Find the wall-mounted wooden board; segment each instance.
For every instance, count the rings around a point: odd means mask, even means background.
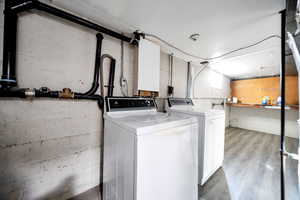
[[[269,78],[259,78],[255,79],[241,80],[231,81],[231,96],[238,98],[239,103],[250,104],[261,104],[264,96],[270,96],[271,104],[275,105],[277,99],[280,94],[280,77],[271,77]],[[298,76],[286,76],[286,105],[298,105]]]

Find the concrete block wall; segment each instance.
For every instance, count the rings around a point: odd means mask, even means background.
[[[0,99],[0,199],[31,199],[65,199],[83,192],[99,184],[100,142],[101,114],[96,102],[92,101],[55,100],[45,99],[38,100]],[[96,43],[95,33],[89,30],[57,18],[34,12],[35,13],[23,13],[19,20],[18,33],[17,66],[18,82],[20,87],[37,87],[46,86],[54,90],[59,90],[66,87],[79,92],[84,92],[91,86],[94,66]],[[103,53],[108,53],[117,59],[114,95],[122,95],[118,86],[120,70],[120,41],[104,35],[103,48]],[[129,95],[132,94],[133,66],[135,58],[134,48],[125,43],[125,52],[124,73],[128,80]],[[3,30],[3,16],[1,16],[0,34]],[[109,61],[105,61],[104,68],[108,67]],[[104,69],[106,81],[108,70]],[[2,34],[0,47],[2,52]],[[1,11],[4,3],[1,1]]]

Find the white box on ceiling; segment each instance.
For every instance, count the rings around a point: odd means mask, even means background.
[[[143,39],[142,38],[139,42],[138,53],[138,79],[137,88],[138,90],[155,91],[159,92],[160,68],[160,46],[150,41]]]

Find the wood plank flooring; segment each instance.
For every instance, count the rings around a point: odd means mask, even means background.
[[[280,164],[279,147],[280,137],[275,135],[268,134],[247,130],[236,128],[229,128],[226,130],[225,143],[225,154],[223,167],[216,172],[203,187],[200,187],[199,194],[199,200],[206,200],[266,200],[264,199],[276,200],[280,200]],[[297,161],[287,160],[286,167],[286,199],[291,200],[299,200],[297,186],[298,188],[297,173]],[[298,140],[286,137],[287,151],[296,153],[298,146]]]
[[[279,136],[247,130],[236,128],[226,128],[225,147],[225,154],[223,166],[207,181],[205,185],[199,188],[199,200],[280,200],[280,167],[279,146],[280,138]],[[297,173],[297,161],[295,161],[288,159],[286,165],[286,200],[299,200],[297,186],[298,188]],[[73,199],[74,200],[98,200],[98,188],[93,189]],[[297,139],[290,138],[286,137],[287,150],[290,152],[297,153],[298,143]]]

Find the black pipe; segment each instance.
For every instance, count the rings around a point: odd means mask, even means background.
[[[113,96],[114,81],[115,65],[116,61],[111,55],[107,54],[103,54],[101,57],[100,73],[101,85],[101,92],[100,90],[101,96],[105,96],[104,93],[104,87],[108,87],[108,92],[107,96]],[[109,82],[109,84],[108,85],[104,85],[103,68],[103,62],[105,58],[109,58],[111,62],[110,65]]]
[[[102,96],[98,95],[90,95],[92,96],[83,95],[80,93],[75,93],[74,95],[74,99],[80,99],[93,100],[97,100],[99,108],[102,109],[103,109],[104,105],[104,101]]]
[[[188,62],[187,65],[187,83],[186,96],[187,98],[191,98],[191,84],[192,86],[191,82],[192,84],[191,75],[191,62]]]
[[[21,12],[25,12],[23,11],[29,10],[34,8],[34,2],[33,2],[34,0],[20,0],[16,1],[14,5],[11,6],[9,11],[13,11],[16,15],[17,14]]]
[[[285,200],[285,149],[285,52],[286,32],[286,10],[283,10],[280,12],[281,16],[281,61],[280,80],[281,100],[281,133],[280,154],[280,160],[281,168],[280,172],[281,182],[281,200]]]
[[[20,88],[15,87],[5,90],[0,89],[0,97],[6,97],[25,98],[29,97],[36,98],[47,98],[66,99],[72,99],[70,98],[63,98],[58,95],[62,92],[60,91],[53,91],[45,87],[40,88],[42,89],[38,89]],[[103,97],[99,95],[89,95],[91,96],[80,94],[82,93],[74,93],[73,99],[78,99],[93,100],[97,100],[99,108],[103,110],[104,102]]]
[[[72,22],[86,27],[97,31],[111,36],[118,39],[125,41],[130,43],[137,44],[136,40],[132,40],[132,38],[130,38],[121,34],[94,23],[82,18],[62,10],[46,4],[41,2],[37,0],[32,0],[24,3],[24,2],[16,6],[11,7],[10,9],[16,13],[17,13],[32,9],[36,9],[53,15],[68,20]]]
[[[95,63],[94,76],[92,86],[88,91],[83,94],[86,96],[91,95],[95,94],[95,93],[99,87],[99,77],[101,62],[101,49],[102,47],[103,35],[99,33],[95,36],[97,37],[96,54],[95,59]]]
[[[109,97],[113,96],[114,83],[115,71],[115,67],[116,61],[115,59],[111,59],[110,68],[109,79],[109,83],[107,87],[108,87],[108,92],[107,96]]]
[[[11,12],[7,12],[12,5],[12,1],[5,0],[5,8],[6,12],[4,12],[4,23],[3,44],[3,65],[2,76],[0,80],[1,85],[3,90],[17,85],[16,76],[16,49],[17,25],[18,17],[16,14]]]
[[[13,97],[22,98],[26,98],[26,90],[29,90],[26,88],[12,88],[10,89],[0,89],[0,97]]]
[[[39,89],[34,89],[34,97],[43,98],[41,97],[50,98],[59,98],[59,91],[53,91],[46,87],[42,87]]]

